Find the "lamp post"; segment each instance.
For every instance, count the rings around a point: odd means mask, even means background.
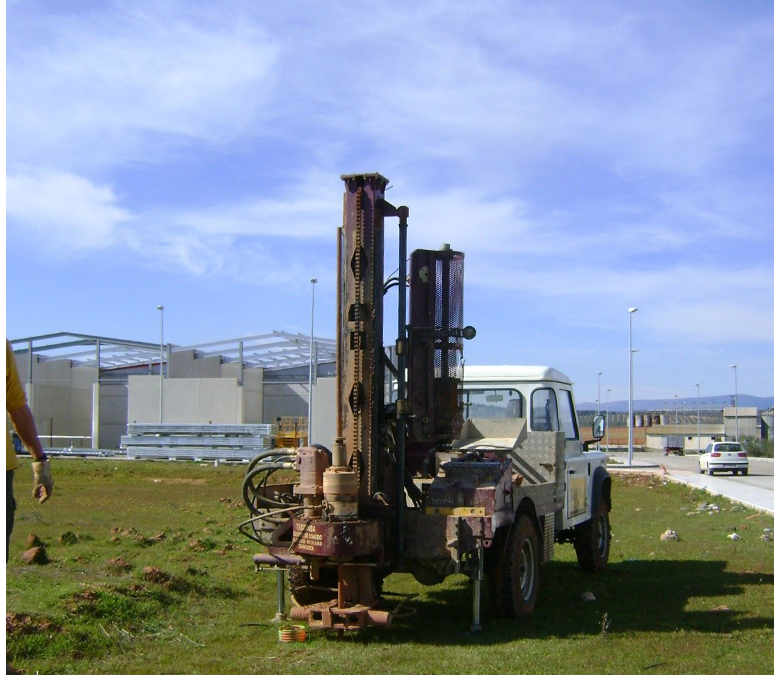
[[[679,422],[678,421],[678,396],[676,393],[674,396],[673,394],[675,409],[675,433],[679,432],[678,426]]]
[[[633,314],[638,311],[638,308],[632,307],[628,309],[629,315],[629,400],[628,423],[628,465],[632,466],[633,450],[633,359],[632,320]]]
[[[308,445],[312,445],[313,441],[313,385],[315,377],[314,372],[314,290],[318,280],[315,278],[310,278],[311,288],[311,313],[310,336],[310,352],[309,375],[308,410]]]
[[[739,443],[739,432],[738,409],[738,397],[737,374],[737,364],[732,364],[728,367],[734,368],[735,395],[734,399],[735,421],[735,441]]]
[[[598,378],[597,405],[597,409],[596,414],[598,415],[600,414],[601,394],[601,380],[602,372],[599,371],[597,374]],[[601,450],[600,449],[601,444],[599,440],[597,443],[597,450]]]
[[[160,313],[160,360],[159,383],[159,423],[163,424],[163,360],[164,338],[164,305],[158,305],[157,309]]]
[[[701,455],[701,445],[700,422],[700,383],[694,383],[697,390],[697,404],[696,402],[697,410],[697,452]]]
[[[606,451],[609,452],[609,396],[611,389],[606,389],[607,397],[605,408],[606,424]]]
[[[597,409],[597,414],[600,414],[601,391],[601,380],[602,372],[598,372],[597,374],[598,378],[598,386]]]

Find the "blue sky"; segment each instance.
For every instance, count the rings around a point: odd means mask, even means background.
[[[7,0],[6,334],[12,338],[61,331],[152,341],[159,339],[159,304],[165,304],[166,342],[191,344],[282,330],[309,334],[311,277],[316,277],[315,334],[335,335],[335,228],[341,223],[342,173],[379,172],[390,179],[389,201],[410,206],[410,248],[438,248],[444,241],[466,253],[466,319],[479,333],[466,347],[467,363],[547,364],[573,378],[579,400],[595,400],[599,373],[612,401],[628,397],[628,307],[639,307],[633,319],[636,398],[694,397],[697,381],[703,397],[733,392],[736,362],[741,393],[773,395],[773,6],[772,2],[658,1],[531,2],[515,0],[339,3],[293,0],[284,3],[172,1],[102,2]],[[395,225],[389,225],[388,250],[396,246]],[[398,266],[388,255],[387,275]]]

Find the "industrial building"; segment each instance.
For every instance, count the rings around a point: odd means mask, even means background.
[[[336,340],[316,337],[277,331],[265,334],[187,346],[143,342],[64,332],[11,340],[20,374],[44,447],[118,451],[129,428],[157,424],[199,426],[276,424],[280,418],[308,418],[311,379],[312,428],[306,437],[329,446],[335,435],[335,382]],[[733,437],[738,427],[740,437],[773,438],[773,409],[760,414],[755,407],[726,407],[714,420],[711,414],[698,422],[689,415],[676,421],[665,414],[638,414],[634,421],[634,443],[637,448],[662,449],[666,434],[684,434],[686,451],[693,452],[714,440]],[[610,412],[609,437],[600,444],[612,448],[626,447],[628,440],[627,415]],[[581,427],[586,431],[591,420],[581,419]]]
[[[19,371],[44,447],[117,450],[130,424],[242,425],[272,423],[282,416],[309,416],[309,367],[312,362],[312,440],[325,439],[329,444],[335,434],[333,415],[335,403],[335,340],[301,335],[277,331],[271,333],[190,346],[159,344],[64,332],[11,340]]]

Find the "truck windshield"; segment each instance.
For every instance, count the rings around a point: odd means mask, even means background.
[[[516,418],[523,417],[523,408],[522,397],[517,390],[505,388],[497,388],[495,389],[465,389],[461,392],[464,409],[464,417],[477,419],[482,418]]]

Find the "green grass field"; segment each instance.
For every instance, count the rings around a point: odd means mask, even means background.
[[[237,525],[248,516],[239,496],[244,467],[178,462],[87,461],[54,459],[55,494],[48,503],[39,506],[28,496],[30,466],[23,462],[14,481],[19,509],[6,572],[7,652],[13,664],[29,673],[232,674],[337,673],[341,674],[578,673],[742,673],[752,675],[773,672],[773,566],[772,517],[654,477],[614,476],[612,523],[613,547],[608,573],[593,576],[579,571],[572,546],[556,544],[555,561],[542,566],[542,583],[535,615],[526,622],[492,619],[489,604],[483,609],[483,632],[471,634],[471,589],[466,577],[451,577],[442,586],[422,587],[407,575],[393,575],[384,582],[386,592],[420,594],[409,604],[415,614],[388,627],[343,635],[312,633],[304,643],[280,644],[272,618],[276,610],[275,573],[256,573],[250,557],[261,548],[237,532]],[[29,566],[20,559],[31,532],[45,543],[49,563]],[[678,532],[677,541],[659,540],[668,527]],[[590,591],[596,601],[584,602],[581,594]],[[714,503],[719,510],[699,508]]]

